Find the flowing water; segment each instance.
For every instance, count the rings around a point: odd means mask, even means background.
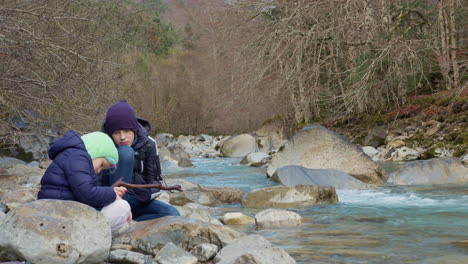
[[[383,187],[370,190],[348,191],[337,191],[340,203],[329,205],[317,205],[289,208],[302,216],[304,220],[303,226],[271,229],[256,229],[255,225],[233,227],[239,230],[251,234],[260,234],[287,251],[299,263],[450,263],[468,263],[468,248],[453,242],[465,240],[468,244],[468,186],[439,186],[435,187],[421,186],[415,187]],[[265,178],[265,169],[248,167],[239,164],[239,159],[226,158],[222,159],[192,159],[194,167],[181,169],[165,170],[165,178],[182,178],[202,185],[215,186],[237,187],[247,191],[256,188],[271,187],[277,184]],[[253,217],[260,209],[243,208],[239,205],[228,205],[226,211],[240,211]],[[402,166],[402,164],[381,164],[388,172],[393,171]]]

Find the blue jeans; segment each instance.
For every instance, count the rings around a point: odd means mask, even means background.
[[[128,189],[123,198],[125,200],[130,204],[134,221],[144,221],[166,216],[180,216],[180,214],[176,208],[163,202],[156,200],[151,200],[147,202],[142,202],[137,198],[132,189]],[[133,173],[135,160],[133,147],[125,146],[119,146],[118,149],[119,159],[117,169],[111,174],[106,172],[103,176],[103,180],[104,184],[110,186],[121,177],[123,181],[129,183],[133,183]]]

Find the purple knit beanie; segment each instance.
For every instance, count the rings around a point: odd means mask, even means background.
[[[113,105],[108,109],[106,116],[105,123],[105,129],[108,134],[111,135],[118,130],[131,129],[135,134],[138,130],[138,122],[133,108],[125,100],[121,100]]]

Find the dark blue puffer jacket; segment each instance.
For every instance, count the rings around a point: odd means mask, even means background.
[[[71,130],[58,140],[48,151],[49,157],[53,161],[46,171],[41,180],[41,188],[38,194],[38,199],[50,199],[71,200],[83,203],[99,209],[115,201],[116,195],[112,187],[101,186],[97,186],[97,181],[91,158],[87,152],[80,135],[76,131]]]

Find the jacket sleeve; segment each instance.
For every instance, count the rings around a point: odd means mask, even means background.
[[[66,177],[72,192],[76,200],[82,203],[95,207],[103,207],[115,201],[116,195],[112,187],[104,186],[97,186],[97,181],[95,173],[89,158],[83,154],[72,155],[64,168]]]
[[[149,136],[150,142],[150,148],[148,148],[146,158],[144,162],[144,174],[145,180],[153,180],[161,182],[162,181],[161,172],[160,162],[156,142],[150,137]]]

